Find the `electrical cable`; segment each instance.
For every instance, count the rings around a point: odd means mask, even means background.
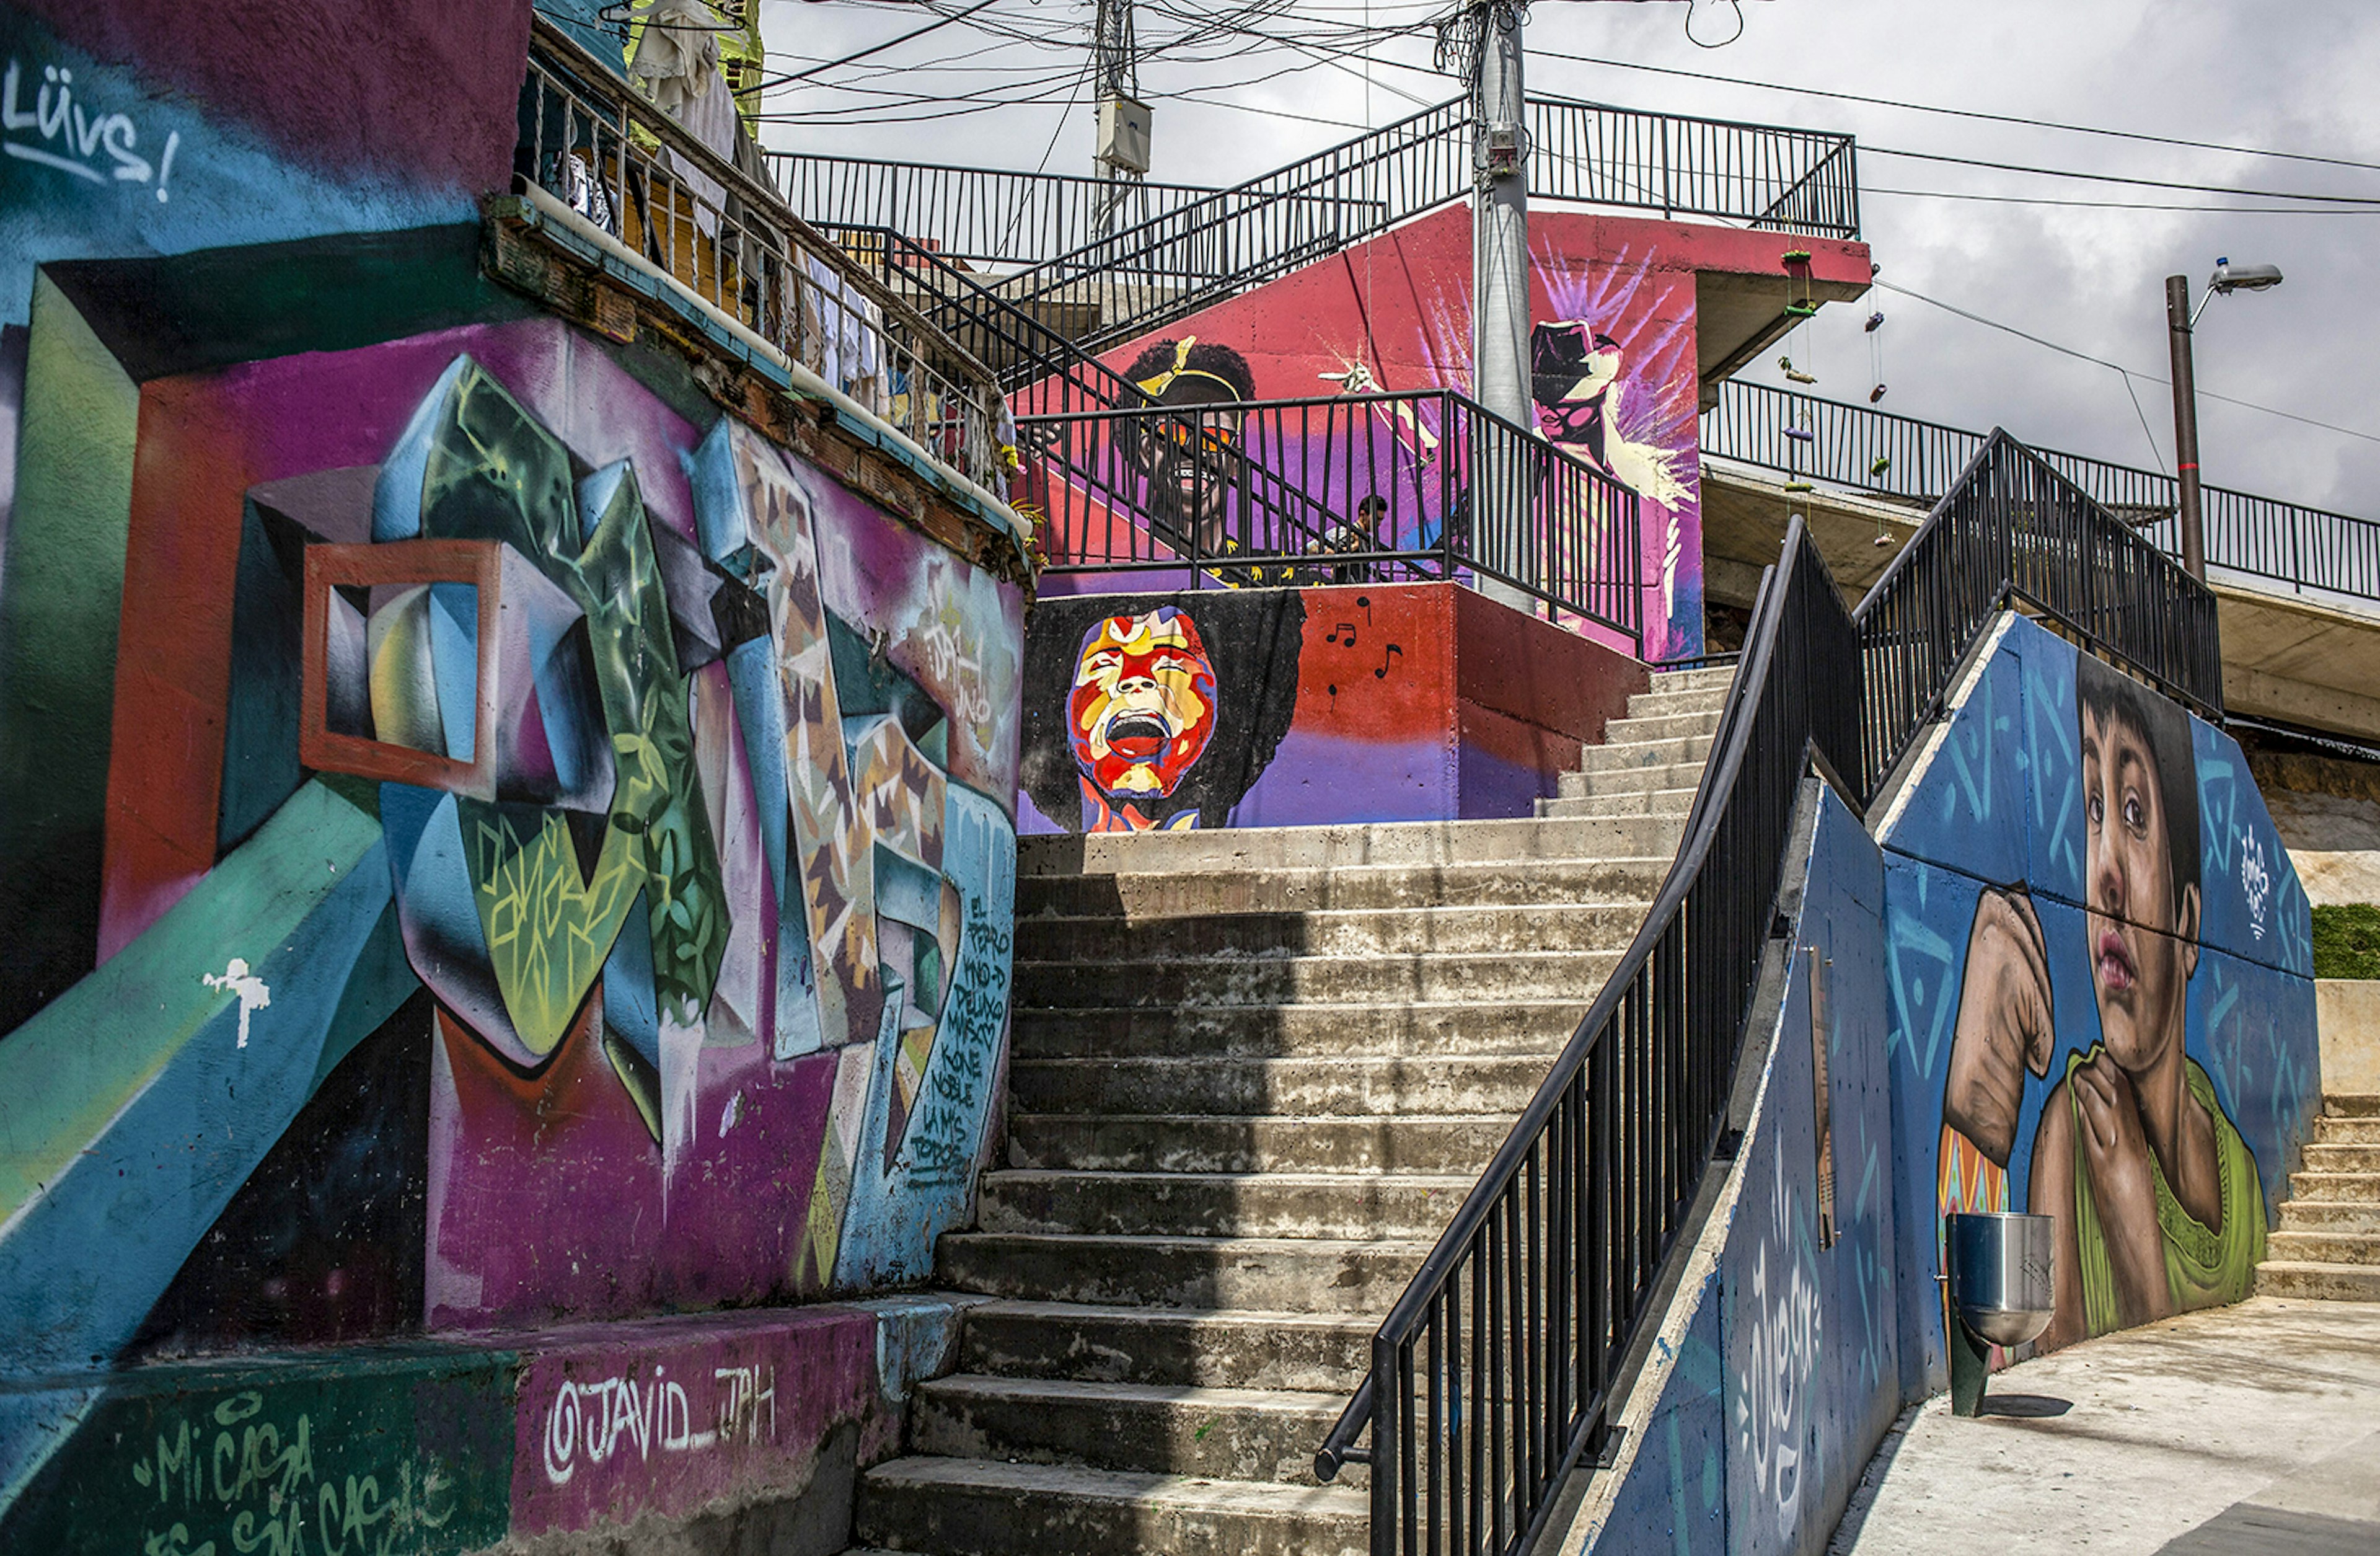
[[[1912,289],[1876,279],[1873,286],[1926,304],[1973,322],[2017,337],[2058,353],[2125,375],[2170,388],[2170,381],[2137,371],[2043,337]],[[2380,434],[2362,432],[2200,388],[2196,392],[2201,399],[2211,399],[2361,440],[2380,443]]]
[[[844,56],[782,78],[762,82],[759,90],[765,91],[775,87],[807,80],[823,71],[856,62],[970,17],[996,4],[998,0],[976,0],[975,4],[959,12],[942,16],[927,25]]]
[[[1684,33],[1689,43],[1699,48],[1717,51],[1734,43],[1742,37],[1746,28],[1746,19],[1740,0],[1726,0],[1733,8],[1736,24],[1735,30],[1726,39],[1707,43],[1695,36],[1693,24],[1696,0],[1691,0],[1684,20]]]
[[[2233,186],[2156,179],[2070,169],[2049,168],[1943,153],[1917,152],[1868,145],[1860,148],[1863,154],[1947,164],[2001,172],[2185,191],[2326,204],[2362,205],[2373,204],[2374,197],[2257,189]]]
[[[2368,207],[2335,207],[2230,206],[2152,202],[2137,202],[2002,195],[1961,191],[1910,189],[1861,185],[1860,197],[1881,196],[2087,209],[2268,215],[2302,215],[2344,216],[2380,214],[2380,197]]]
[[[1531,55],[1606,67],[1702,80],[1720,84],[2048,130],[2379,172],[2380,163],[2317,154],[2221,143],[1873,96],[1864,94],[1735,77],[1710,72],[1561,52],[1535,46]]]

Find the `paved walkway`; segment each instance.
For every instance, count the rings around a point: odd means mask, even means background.
[[[2259,1298],[2236,1307],[2196,1314],[2085,1343],[1995,1376],[1982,1418],[1955,1419],[1944,1395],[1902,1417],[1872,1462],[1830,1549],[1835,1556],[2091,1551],[2095,1556],[2366,1556],[2380,1552],[2380,1305]]]

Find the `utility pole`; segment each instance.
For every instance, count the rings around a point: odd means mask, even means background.
[[[1132,0],[1097,0],[1093,33],[1093,69],[1098,118],[1093,172],[1104,183],[1093,216],[1093,236],[1105,238],[1113,232],[1117,212],[1142,179],[1149,164],[1150,109],[1138,96]]]
[[[1525,428],[1534,425],[1529,371],[1526,142],[1522,10],[1512,0],[1484,0],[1471,8],[1478,37],[1474,86],[1474,167],[1475,188],[1474,283],[1475,321],[1474,390],[1480,404]]]
[[[1515,0],[1479,0],[1470,7],[1474,124],[1474,396],[1483,407],[1519,427],[1535,432],[1531,388],[1525,107],[1522,6]],[[1474,459],[1472,545],[1479,562],[1507,569],[1518,567],[1531,508],[1530,463],[1508,439],[1489,436],[1481,447],[1506,451],[1505,458]],[[1521,590],[1483,577],[1479,591],[1522,611],[1535,611],[1535,602]]]
[[[2171,275],[2166,281],[2175,415],[2176,467],[2179,489],[2179,514],[2183,565],[2193,577],[2204,582],[2203,509],[2194,383],[2192,339],[2194,322],[2191,303],[2191,282],[2186,275]]]

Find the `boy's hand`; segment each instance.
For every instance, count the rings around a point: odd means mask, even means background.
[[[2128,1076],[2108,1053],[2104,1052],[2072,1072],[2070,1082],[2080,1115],[2079,1153],[2090,1182],[2125,1324],[2135,1324],[2163,1316],[2171,1305],[2150,1158],[2135,1091]]]
[[[2054,1051],[2052,998],[2044,936],[2028,896],[2020,890],[1985,889],[1979,898],[1971,933],[1945,1092],[1944,1121],[1972,1141],[1998,1165],[2005,1168],[2013,1146],[2024,1088],[2024,1071],[2045,1076]]]

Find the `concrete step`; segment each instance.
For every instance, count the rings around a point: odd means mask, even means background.
[[[1182,1236],[1363,1239],[1434,1239],[1474,1184],[1472,1177],[1378,1173],[1233,1174],[1007,1169],[989,1172],[980,1178],[978,1226],[986,1232]]]
[[[1630,857],[1490,861],[1424,866],[1393,865],[1343,869],[1245,869],[1242,868],[1068,876],[1021,876],[1016,883],[1016,912],[1021,916],[1190,918],[1215,914],[1395,909],[1494,906],[1537,907],[1555,903],[1599,904],[1628,900],[1649,901],[1670,865],[1671,852]]]
[[[2329,1264],[2275,1258],[2259,1265],[2255,1288],[2259,1295],[2317,1300],[2380,1302],[2380,1267]]]
[[[1282,1171],[1380,1170],[1468,1174],[1475,1178],[1510,1132],[1512,1118],[1504,1115],[1296,1116],[1142,1114],[1056,1114],[1015,1112],[1009,1117],[1008,1161],[1014,1167],[1094,1171],[1258,1173]]]
[[[1127,1237],[967,1232],[943,1234],[938,1243],[937,1283],[993,1296],[1047,1301],[1181,1308],[1262,1308],[1377,1316],[1389,1310],[1430,1246],[1424,1241],[1352,1241],[1308,1239]]]
[[[856,1539],[900,1550],[938,1552],[944,1556],[1053,1556],[1057,1553],[1153,1552],[1170,1556],[1364,1556],[1369,1548],[1368,1493],[1364,1489],[1340,1486],[1305,1488],[986,1460],[917,1456],[893,1460],[863,1476],[856,1509]]]
[[[1028,837],[1019,840],[1019,875],[1089,875],[1156,871],[1331,869],[1384,865],[1416,866],[1554,859],[1589,860],[1639,857],[1675,848],[1674,830],[1655,819],[1614,819],[1543,821],[1529,819],[1379,823]],[[1675,742],[1652,742],[1641,748],[1652,750]]]
[[[1693,791],[1647,791],[1633,793],[1542,797],[1535,800],[1535,812],[1540,819],[1554,819],[1619,815],[1654,815],[1675,820],[1682,825],[1692,806]]]
[[[1314,1485],[1313,1454],[1347,1403],[1337,1393],[1083,1381],[960,1374],[921,1384],[910,1411],[909,1445],[914,1453],[1280,1484]]]
[[[1631,718],[1652,717],[1688,713],[1715,713],[1722,710],[1728,694],[1727,687],[1714,687],[1698,689],[1679,690],[1659,688],[1632,695],[1626,715]]]
[[[1194,960],[1015,962],[1011,994],[1016,1010],[1100,1007],[1269,1006],[1302,1003],[1373,1004],[1403,1001],[1551,1001],[1570,998],[1589,1004],[1621,954],[1617,951],[1513,951],[1493,954],[1348,956],[1220,956]]]
[[[1737,668],[1734,663],[1686,671],[1656,671],[1651,679],[1652,689],[1657,692],[1718,689],[1723,691],[1733,684]]]
[[[2300,1172],[2290,1174],[2290,1193],[2293,1199],[2380,1203],[2380,1172],[2350,1173]]]
[[[1604,745],[1621,746],[1681,737],[1706,737],[1715,734],[1721,715],[1717,706],[1706,710],[1660,712],[1639,718],[1633,708],[1628,717],[1607,721]]]
[[[1703,763],[1708,757],[1711,742],[1710,735],[1701,734],[1588,747],[1582,751],[1582,771],[1592,773]],[[1609,728],[1618,728],[1621,722],[1616,720]]]
[[[2324,1101],[2324,1116],[2338,1118],[2380,1118],[2380,1093],[2326,1093]]]
[[[1475,906],[1458,907],[1222,914],[1191,918],[1037,915],[1015,920],[1014,956],[1020,961],[1068,960],[1077,963],[1197,957],[1306,955],[1344,956],[1500,953],[1515,949],[1541,951],[1602,951],[1624,949],[1643,920],[1644,901],[1629,900],[1600,904],[1550,904],[1537,906]]]
[[[2309,1199],[2291,1199],[2281,1206],[2279,1230],[2286,1233],[2346,1234],[2380,1238],[2380,1197],[2362,1201]]]
[[[1556,797],[1568,798],[1695,788],[1701,781],[1705,764],[1700,760],[1687,762],[1653,763],[1639,767],[1623,766],[1588,769],[1559,774]],[[1605,748],[1588,748],[1589,752]]]
[[[2361,1234],[2350,1232],[2306,1232],[2286,1231],[2272,1233],[2267,1239],[2268,1258],[2279,1261],[2380,1267],[2380,1234]]]
[[[1517,1115],[1549,1069],[1548,1061],[1530,1055],[1412,1059],[1349,1057],[1325,1059],[1160,1058],[1012,1061],[1011,1104],[1020,1112],[1093,1114],[1146,1113],[1393,1115],[1406,1113]]]
[[[2380,1146],[2380,1117],[2344,1117],[2318,1116],[2313,1121],[2312,1143],[2334,1145]]]
[[[1073,1009],[1019,1009],[1015,1014],[1013,1054],[1017,1059],[1169,1057],[1404,1057],[1534,1055],[1548,1060],[1567,1039],[1593,1001],[1584,993],[1548,1001],[1462,1001],[1368,1003],[1080,1007]]]
[[[1539,816],[1605,816],[1658,815],[1683,821],[1690,810],[1695,791],[1692,786],[1673,789],[1635,789],[1597,794],[1559,795],[1536,801]]]
[[[2380,1146],[2311,1144],[2304,1149],[2302,1164],[2305,1171],[2324,1173],[2380,1173]]]
[[[1182,1387],[1277,1389],[1349,1395],[1369,1369],[1369,1340],[1378,1323],[1373,1314],[1318,1315],[1251,1309],[1212,1310],[1110,1307],[1002,1299],[972,1307],[965,1314],[958,1367],[971,1373]]]

